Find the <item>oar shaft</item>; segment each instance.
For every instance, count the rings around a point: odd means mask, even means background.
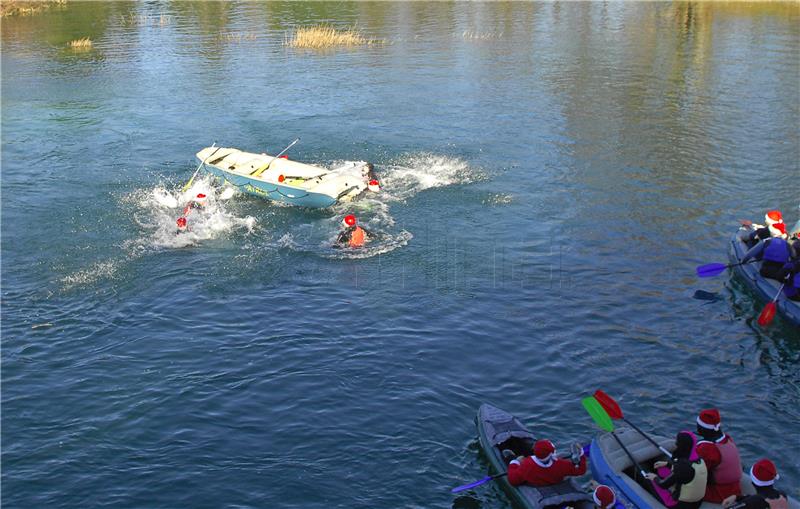
[[[184,191],[188,190],[191,185],[197,174],[208,159],[222,147],[218,147],[201,162],[190,179],[187,183],[182,190]],[[216,142],[214,142],[211,147],[213,148],[216,146]]]
[[[646,477],[646,473],[630,452],[615,433],[611,431],[611,434],[615,439],[620,446],[627,455],[644,479]]]
[[[656,447],[664,454],[670,459],[673,455],[666,449],[656,442],[653,438],[648,435],[635,425],[625,418],[623,418],[623,421],[633,428],[636,431]]]

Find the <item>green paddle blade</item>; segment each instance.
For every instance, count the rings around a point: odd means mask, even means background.
[[[614,426],[610,416],[595,397],[587,397],[582,400],[582,404],[586,410],[598,426],[605,431],[612,432],[615,430]]]

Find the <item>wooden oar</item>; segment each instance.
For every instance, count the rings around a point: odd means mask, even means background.
[[[190,179],[182,189],[182,192],[184,192],[190,188],[196,176],[201,168],[209,158],[222,147],[218,147],[201,162]],[[216,142],[214,142],[211,147],[212,148],[216,147]]]
[[[257,177],[261,175],[264,171],[268,169],[272,162],[277,159],[286,152],[301,139],[297,138],[292,142],[283,150],[279,154],[275,156],[265,165],[253,171],[250,175]]]

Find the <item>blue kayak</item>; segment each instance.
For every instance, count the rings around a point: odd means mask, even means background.
[[[507,473],[507,465],[502,455],[502,450],[507,449],[511,450],[518,456],[532,454],[532,448],[535,441],[534,435],[514,416],[489,404],[483,404],[479,409],[476,421],[481,447],[495,473]],[[590,494],[584,492],[573,478],[556,485],[543,487],[523,486],[512,486],[505,475],[496,480],[511,499],[516,506],[527,509],[539,509],[547,507],[558,508],[569,506],[575,509],[592,509],[594,505]]]
[[[665,506],[639,484],[641,477],[628,456],[610,433],[601,433],[592,440],[589,457],[590,467],[594,478],[597,482],[611,486],[624,501],[638,509],[665,509]],[[653,462],[666,459],[661,452],[638,432],[628,427],[619,427],[614,433],[642,467],[647,471],[652,471]],[[741,482],[742,494],[754,494],[755,490],[748,475],[743,472]],[[674,450],[674,440],[651,434],[652,438],[667,450]],[[699,509],[720,509],[721,505],[704,502]],[[789,509],[800,509],[800,502],[789,497]],[[791,487],[783,486],[784,491]]]
[[[734,267],[735,273],[764,301],[771,301],[778,292],[781,282],[761,276],[759,272],[762,262],[754,262]],[[778,312],[788,322],[800,328],[800,302],[789,300],[782,291],[776,303]],[[742,228],[735,233],[730,242],[729,257],[731,263],[739,263],[749,249],[743,239],[751,230]]]

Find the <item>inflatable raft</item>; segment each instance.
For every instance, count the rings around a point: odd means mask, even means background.
[[[517,455],[531,455],[535,439],[533,434],[514,416],[489,404],[483,404],[479,409],[476,421],[479,436],[480,446],[491,464],[492,469],[498,473],[507,473],[507,466],[502,456],[502,450],[507,449],[511,450]],[[582,491],[573,478],[556,485],[538,488],[524,485],[516,487],[511,485],[505,476],[496,480],[517,506],[529,509],[539,509],[547,507],[558,508],[569,506],[575,509],[590,509],[594,507],[591,495]]]
[[[617,494],[638,509],[665,509],[665,506],[633,479],[636,474],[637,480],[641,477],[624,451],[610,433],[602,433],[593,440],[590,447],[589,462],[594,479],[613,488]],[[646,470],[652,471],[652,466],[655,461],[664,460],[664,455],[638,432],[628,427],[620,427],[614,432],[640,465]],[[748,475],[743,473],[741,484],[743,494],[754,494],[755,490]],[[654,440],[667,450],[674,450],[674,439],[651,435]],[[704,502],[699,509],[721,509],[721,505]],[[789,498],[790,509],[800,509],[800,504],[797,500]]]
[[[738,274],[743,281],[765,301],[771,301],[778,292],[780,285],[778,281],[762,277],[759,273],[761,262],[754,262],[734,267],[734,271]],[[789,322],[800,328],[800,302],[789,300],[782,292],[776,303],[778,312]],[[731,239],[729,249],[730,263],[739,263],[749,249],[743,239],[751,230],[744,228],[740,228]]]
[[[197,158],[204,163],[208,171],[247,193],[263,198],[298,206],[317,208],[329,207],[339,202],[350,201],[360,195],[368,188],[370,167],[367,162],[351,162],[332,170],[262,154],[251,153],[232,148],[216,147],[207,147],[197,153]]]

